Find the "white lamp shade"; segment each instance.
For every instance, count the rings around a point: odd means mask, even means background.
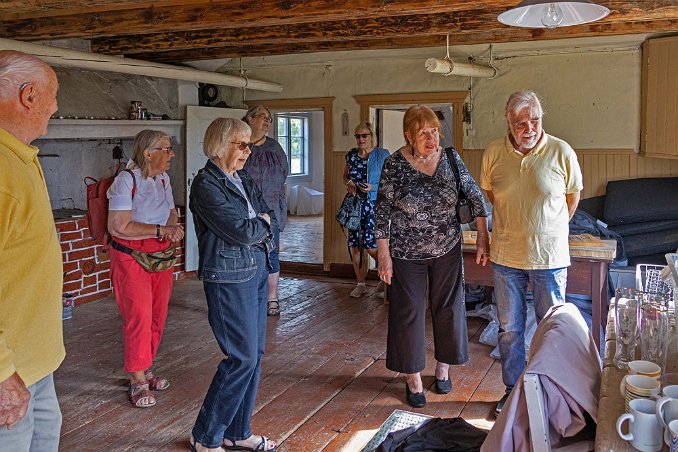
[[[598,20],[607,16],[610,12],[608,8],[595,4],[588,0],[558,1],[534,0],[524,0],[517,6],[503,13],[498,16],[498,21],[505,25],[530,28],[549,28],[544,25],[543,21],[545,9],[552,3],[558,6],[562,11],[562,21],[557,26],[568,26],[584,24]]]

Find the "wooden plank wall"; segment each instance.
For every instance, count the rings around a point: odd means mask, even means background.
[[[678,160],[670,159],[647,158],[639,155],[630,149],[589,149],[585,150],[576,150],[584,179],[584,189],[582,193],[582,199],[605,194],[607,181],[640,178],[678,176]],[[473,177],[478,181],[480,174],[481,161],[483,149],[464,150],[462,156]]]

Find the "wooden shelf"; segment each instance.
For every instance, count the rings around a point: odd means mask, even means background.
[[[76,119],[50,119],[48,127],[48,133],[40,139],[84,139],[107,138],[128,138],[133,137],[142,130],[147,129],[158,130],[164,132],[173,137],[182,137],[185,122],[182,120],[98,120]]]

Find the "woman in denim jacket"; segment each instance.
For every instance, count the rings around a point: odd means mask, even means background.
[[[348,231],[348,244],[354,269],[357,279],[357,285],[350,294],[351,297],[359,298],[367,291],[365,283],[367,268],[367,259],[363,259],[363,250],[366,250],[373,259],[377,260],[377,244],[374,237],[374,209],[383,163],[390,153],[385,149],[376,146],[376,138],[371,122],[361,122],[354,130],[357,147],[350,150],[346,155],[346,162],[343,174],[343,179],[347,192],[354,195],[358,193],[362,199],[360,229],[356,231]],[[379,282],[376,292],[383,292],[383,282]]]
[[[269,254],[274,248],[272,229],[277,226],[275,217],[247,172],[241,171],[249,155],[250,127],[240,119],[220,118],[212,122],[205,132],[204,151],[209,160],[192,182],[189,205],[193,214],[199,249],[198,277],[203,281],[207,300],[209,321],[217,341],[225,357],[220,364],[209,388],[191,435],[190,443],[192,451],[215,450],[241,450],[274,451],[276,443],[265,437],[252,435],[250,423],[259,382],[266,333],[268,276],[270,268]]]

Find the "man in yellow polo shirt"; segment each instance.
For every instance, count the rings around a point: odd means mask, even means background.
[[[568,241],[569,221],[576,209],[583,186],[581,172],[575,152],[566,142],[545,133],[542,129],[543,110],[536,94],[530,91],[520,91],[511,95],[506,106],[506,116],[509,132],[505,137],[489,144],[483,155],[480,187],[486,191],[493,206],[493,224],[490,257],[493,269],[498,318],[500,325],[498,341],[502,365],[502,376],[507,391],[494,410],[499,413],[526,365],[525,337],[527,285],[531,284],[537,321],[541,320],[552,305],[564,303],[567,273],[570,262]]]
[[[56,396],[52,375],[65,357],[61,322],[62,258],[43,173],[38,160],[38,148],[29,145],[32,141],[46,134],[49,117],[57,110],[56,96],[58,84],[54,71],[46,64],[35,57],[14,51],[0,51],[0,450],[23,451],[57,451],[61,424],[61,414]]]

